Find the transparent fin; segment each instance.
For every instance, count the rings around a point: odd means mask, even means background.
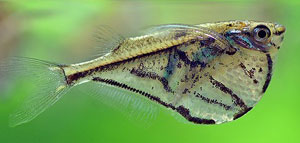
[[[180,24],[164,24],[162,25],[155,25],[144,27],[142,31],[141,29],[141,33],[143,34],[147,34],[156,32],[165,31],[167,29],[173,30],[174,29],[189,29],[193,28],[197,29],[200,28],[192,25]]]
[[[28,97],[27,95],[23,104],[22,104],[20,108],[10,115],[10,126],[14,127],[15,126],[28,122],[32,120],[60,99],[61,96],[67,92],[68,86],[66,85],[64,73],[62,69],[56,64],[40,60],[29,58],[18,57],[16,58],[11,58],[0,63],[0,72],[5,79],[2,78],[0,81],[6,81],[14,83],[21,81],[25,81],[26,87],[32,87],[32,91]]]
[[[144,129],[145,128],[150,126],[156,118],[159,112],[159,106],[138,94],[122,89],[109,85],[92,81],[87,83],[80,85],[83,89],[87,90],[88,89],[89,90],[88,94],[95,98],[106,105],[109,106],[125,115],[125,116],[129,121],[133,121],[137,126],[142,125]]]
[[[96,42],[97,44],[94,50],[95,57],[100,57],[110,52],[114,49],[118,47],[121,42],[125,39],[122,35],[116,32],[110,27],[105,25],[102,25],[98,27],[96,32],[95,35]]]

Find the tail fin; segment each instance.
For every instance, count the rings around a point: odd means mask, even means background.
[[[0,77],[5,77],[9,76],[14,77],[15,81],[19,81],[24,78],[26,82],[32,84],[34,89],[30,96],[25,99],[24,104],[20,108],[10,115],[10,126],[14,127],[21,124],[26,123],[32,120],[60,99],[62,95],[63,95],[68,91],[69,87],[66,82],[65,77],[64,71],[60,65],[44,61],[31,58],[21,58],[17,57],[19,58],[14,58],[7,60],[4,62],[0,63],[0,73],[5,74]],[[0,79],[0,82],[3,81],[3,79]]]

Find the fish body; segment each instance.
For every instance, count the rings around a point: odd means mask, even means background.
[[[147,29],[141,36],[131,37],[121,39],[104,55],[96,59],[82,63],[67,65],[58,65],[50,66],[53,71],[57,71],[61,73],[62,81],[62,85],[58,86],[54,95],[74,86],[88,82],[99,84],[99,90],[106,88],[117,88],[122,91],[127,92],[141,96],[145,99],[172,110],[191,122],[199,124],[218,124],[231,121],[242,116],[254,107],[264,94],[271,80],[274,62],[283,39],[285,28],[281,25],[274,23],[250,21],[230,21],[226,22],[211,23],[196,25],[163,25]],[[16,124],[25,122],[23,118],[22,122],[18,120]]]

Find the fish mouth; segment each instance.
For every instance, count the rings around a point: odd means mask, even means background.
[[[275,30],[274,34],[279,36],[283,34],[284,32],[285,34],[286,29],[283,25],[277,24],[275,26]]]

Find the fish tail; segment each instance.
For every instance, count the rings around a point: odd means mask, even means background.
[[[10,126],[14,127],[15,126],[31,121],[44,111],[55,103],[67,92],[70,87],[67,83],[64,71],[61,65],[49,62],[31,58],[13,58],[1,63],[0,64],[0,74],[6,74],[0,77],[13,77],[8,79],[8,83],[10,79],[14,82],[18,82],[23,79],[26,83],[25,87],[29,86],[33,89],[29,96],[26,96],[24,102],[19,109],[18,109],[10,115]],[[6,81],[5,79],[0,79],[0,83],[2,81]]]

